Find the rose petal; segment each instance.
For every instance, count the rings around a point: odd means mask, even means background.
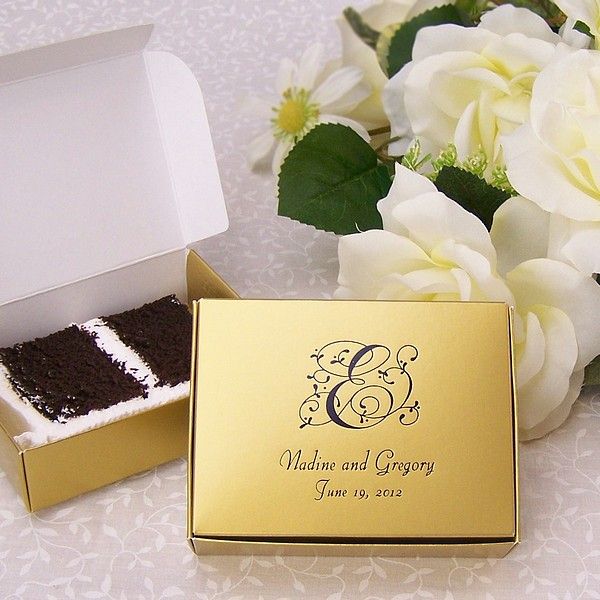
[[[559,104],[577,106],[585,106],[587,100],[586,95],[590,72],[597,68],[600,58],[597,52],[586,50],[578,50],[574,52],[560,44],[552,62],[546,66],[543,72],[537,79],[534,85],[534,91],[531,103],[532,120],[537,123],[550,100]]]
[[[429,252],[436,246],[447,240],[451,240],[461,243],[478,252],[484,256],[495,265],[496,257],[488,232],[481,221],[440,192],[432,192],[409,198],[397,204],[391,211],[391,220],[403,227],[409,232],[410,238],[417,242],[423,249]]]
[[[583,368],[600,353],[600,286],[590,277],[585,276],[572,267],[558,261],[547,259],[533,259],[519,265],[507,274],[507,281],[515,297],[517,307],[522,314],[538,306],[554,307],[567,315],[573,325],[579,350],[575,371]]]
[[[451,274],[455,279],[457,283],[459,289],[460,301],[469,301],[472,297],[472,282],[467,272],[462,269],[455,268],[451,270]]]
[[[502,140],[507,169],[507,174],[511,183],[520,194],[535,202],[546,211],[553,212],[578,220],[600,220],[600,201],[590,196],[574,184],[559,157],[551,153],[536,137],[530,124],[526,124]]]
[[[463,51],[476,54],[480,53],[493,38],[493,35],[481,28],[466,28],[462,26],[453,24],[446,24],[433,27],[425,27],[418,31],[413,47],[412,57],[414,62],[419,62],[429,57],[435,57],[447,52],[459,52]]]
[[[541,324],[536,314],[532,312],[528,312],[525,318],[525,322],[524,343],[518,347],[516,371],[516,377],[519,386],[524,387],[535,376],[542,370],[545,359],[545,339]]]
[[[465,109],[457,123],[453,140],[456,147],[458,157],[463,161],[468,156],[478,149],[479,143],[479,138],[476,124],[477,120],[478,107],[477,103],[474,99]]]
[[[409,63],[389,80],[383,89],[381,98],[384,109],[390,124],[392,137],[412,137],[410,125],[407,117],[404,99],[405,81],[409,74],[412,68],[412,63]],[[390,146],[390,152],[395,152],[393,151]]]
[[[498,270],[500,274],[505,274],[522,262],[534,258],[546,258],[548,251],[548,242],[550,214],[543,210],[536,204],[520,196],[507,199],[494,213],[493,222],[490,234],[498,255]]]
[[[407,287],[418,294],[423,295],[442,293],[450,293],[457,294],[457,280],[448,269],[436,267],[417,270],[404,274],[401,278],[402,283]]]
[[[573,265],[584,274],[591,275],[594,273],[600,273],[600,223],[584,224],[572,221],[568,238],[561,247],[559,253],[560,257]]]
[[[517,397],[519,426],[525,430],[533,428],[549,416],[565,399],[569,391],[571,378],[577,358],[577,341],[574,328],[569,317],[557,308],[545,307],[538,307],[535,312],[544,335],[545,345],[545,354],[543,366],[539,372],[523,386],[517,378]]]
[[[430,180],[396,162],[394,179],[387,196],[378,202],[377,208],[382,216],[384,229],[403,235],[407,234],[406,228],[395,220],[392,216],[393,209],[399,204],[405,201],[423,194],[432,193],[437,193],[437,188]]]
[[[516,7],[507,4],[496,8],[483,14],[481,21],[480,28],[504,37],[514,33],[520,33],[532,38],[536,38],[549,42],[556,45],[560,40],[559,36],[554,34],[544,19],[528,9]]]
[[[562,402],[544,419],[537,425],[529,429],[519,429],[519,441],[526,441],[542,437],[558,427],[567,419],[571,410],[572,406],[580,394],[584,379],[584,371],[583,370],[573,373],[569,381],[569,389]]]
[[[340,267],[338,282],[341,287],[346,289],[335,293],[346,295],[351,291],[352,297],[369,298],[377,297],[381,289],[381,281],[391,273],[404,273],[433,266],[427,254],[413,242],[408,239],[387,231],[377,230],[371,230],[363,233],[343,236],[339,241],[338,252]]]
[[[433,260],[437,262],[455,264],[468,274],[475,283],[469,299],[476,301],[499,301],[514,305],[514,299],[506,284],[496,274],[491,261],[483,254],[463,244],[457,243],[453,240],[446,240],[434,248],[432,255]]]
[[[460,52],[450,52],[426,58],[419,62],[413,61],[412,67],[406,77],[404,84],[404,105],[413,133],[417,136],[421,136],[435,143],[440,149],[445,148],[449,141],[454,139],[454,134],[456,127],[456,119],[446,114],[447,100],[438,105],[438,95],[433,92],[439,73],[448,73],[459,72],[465,69],[484,67],[487,63],[480,55],[473,52],[462,51]],[[451,92],[458,105],[462,102],[465,107],[469,97],[463,94],[464,81],[456,78]],[[469,88],[475,96],[472,101],[476,100],[479,94],[479,86]],[[448,78],[442,75],[441,80],[448,91]],[[392,86],[393,77],[388,86]]]

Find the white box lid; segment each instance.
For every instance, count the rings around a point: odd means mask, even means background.
[[[192,73],[182,61],[169,53],[144,50],[153,26],[140,26],[100,34],[0,57],[0,307],[49,290],[182,249],[227,229],[228,221],[201,91]]]

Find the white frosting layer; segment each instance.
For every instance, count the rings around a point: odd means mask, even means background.
[[[136,379],[149,387],[155,387],[158,383],[158,379],[147,364],[143,360],[140,355],[122,341],[114,330],[107,326],[102,319],[97,318],[89,321],[79,326],[79,328],[91,334],[95,339],[97,345],[116,362],[120,364],[125,371],[130,374]]]
[[[72,418],[65,423],[58,423],[50,421],[37,413],[44,421],[43,425],[38,425],[15,437],[17,444],[24,449],[34,447],[58,440],[67,438],[133,415],[183,398],[189,395],[189,382],[185,382],[173,387],[165,386],[151,388],[148,392],[148,398],[139,397],[111,406],[105,409],[92,411],[88,414]],[[21,404],[25,404],[19,397],[18,399]]]
[[[116,361],[122,364],[122,368],[148,387],[148,397],[137,397],[101,410],[95,410],[85,415],[71,418],[65,423],[54,422],[46,418],[16,392],[10,382],[6,368],[0,363],[0,403],[6,406],[12,415],[12,429],[20,433],[13,438],[22,449],[32,448],[51,442],[67,438],[156,407],[184,398],[189,395],[189,381],[173,386],[157,386],[158,379],[141,357],[121,341],[117,334],[99,319],[94,319],[79,326],[83,330],[94,333],[99,347]]]

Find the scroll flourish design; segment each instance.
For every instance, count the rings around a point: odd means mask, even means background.
[[[395,413],[401,426],[410,426],[419,419],[421,407],[417,399],[412,401],[413,381],[407,367],[409,363],[415,361],[420,354],[413,344],[402,345],[391,360],[392,351],[382,344],[369,344],[348,340],[330,342],[309,356],[316,362],[316,369],[306,377],[312,381],[313,393],[302,402],[299,409],[300,428],[319,426],[331,423],[350,429],[363,429],[372,427],[382,422]]]

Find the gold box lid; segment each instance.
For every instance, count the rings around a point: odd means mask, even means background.
[[[390,542],[514,541],[517,536],[517,486],[514,393],[510,308],[498,303],[284,300],[207,300],[196,304],[190,451],[189,522],[191,537],[239,540]]]

